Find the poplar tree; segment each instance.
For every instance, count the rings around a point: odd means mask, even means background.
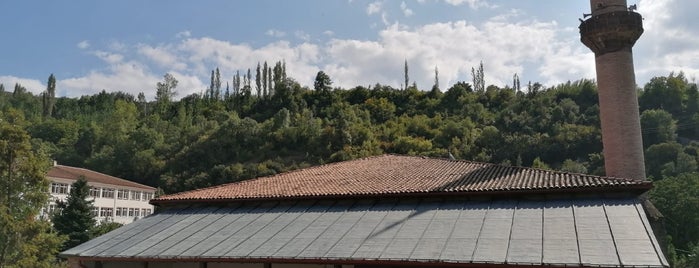
[[[47,87],[46,91],[42,93],[42,97],[43,117],[52,117],[53,110],[55,103],[55,95],[56,81],[55,77],[52,73],[48,79],[47,83]]]
[[[268,96],[268,81],[267,77],[268,69],[268,65],[266,61],[265,61],[263,66],[262,77],[263,92],[264,96]]]
[[[408,67],[407,58],[404,63],[404,81],[405,79],[404,86],[406,90],[408,87],[409,82]]]
[[[261,81],[261,66],[259,62],[257,64],[255,77],[256,89],[258,98],[259,97],[261,97],[262,90]]]

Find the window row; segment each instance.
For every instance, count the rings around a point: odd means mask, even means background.
[[[122,207],[117,207],[116,210],[116,217],[144,217],[149,215],[153,213],[151,209],[128,208]]]
[[[117,199],[125,200],[146,201],[150,201],[153,197],[153,193],[131,190],[119,189],[116,195]],[[96,198],[115,198],[115,189],[111,188],[90,187],[89,196]],[[61,183],[53,182],[51,185],[51,194],[68,194],[70,189],[70,185],[65,183]]]
[[[148,209],[117,207],[116,210],[116,214],[114,209],[110,207],[92,207],[92,216],[95,217],[99,216],[100,217],[144,217],[152,214],[152,209]]]
[[[153,198],[153,193],[130,190],[120,189],[116,191],[116,195],[117,199],[124,200],[147,201]],[[97,198],[99,197],[104,198],[115,198],[115,189],[110,188],[106,188],[92,187],[90,190],[90,196]]]

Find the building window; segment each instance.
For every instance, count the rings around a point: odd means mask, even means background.
[[[128,216],[130,217],[134,217],[134,208],[129,208],[128,211]]]
[[[93,217],[97,217],[99,214],[99,209],[98,207],[94,207],[93,206],[92,211],[91,213]]]
[[[152,198],[153,197],[153,193],[144,192],[143,195],[143,196],[142,200],[145,201],[150,201]]]
[[[129,199],[129,190],[127,190],[119,189],[117,193],[117,199],[121,199],[124,200]]]
[[[69,185],[67,184],[61,183],[57,183],[55,182],[51,184],[51,193],[54,194],[68,194]]]
[[[131,200],[140,200],[141,198],[141,192],[139,191],[131,191]]]
[[[103,188],[102,191],[102,198],[114,198],[114,189],[108,188]]]
[[[152,214],[151,209],[142,209],[142,213],[141,216],[144,217],[149,215]]]
[[[100,197],[101,188],[99,188],[91,187],[90,190],[89,194],[90,196],[95,198]]]
[[[121,217],[122,215],[122,209],[124,208],[120,207],[117,207],[115,211],[115,217]]]
[[[140,209],[139,208],[135,208],[134,211],[134,217],[139,217],[140,213]]]
[[[100,210],[100,216],[103,217],[112,217],[113,215],[113,208],[106,207],[102,207]]]

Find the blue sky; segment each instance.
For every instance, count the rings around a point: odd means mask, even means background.
[[[403,80],[403,61],[407,59],[411,78],[423,89],[430,89],[436,66],[439,70],[442,89],[458,81],[471,81],[470,70],[480,62],[484,62],[486,83],[504,86],[511,83],[512,74],[517,73],[523,81],[540,82],[547,85],[584,78],[594,78],[594,57],[579,41],[578,20],[589,8],[589,1],[521,0],[515,1],[465,0],[360,0],[324,1],[320,0],[192,1],[177,0],[165,1],[38,1],[0,1],[0,31],[4,39],[0,42],[0,82],[10,91],[15,83],[20,83],[36,94],[43,91],[50,72],[57,76],[57,95],[72,97],[106,91],[144,92],[151,99],[155,93],[155,85],[165,73],[172,73],[180,82],[177,92],[179,97],[203,91],[208,85],[210,71],[219,66],[224,80],[230,80],[236,71],[255,67],[257,62],[285,60],[289,75],[304,85],[311,86],[315,73],[324,70],[338,86],[347,88],[378,83],[400,87]],[[629,0],[629,4],[638,4],[646,30],[634,49],[638,84],[643,85],[655,76],[667,75],[672,71],[684,71],[690,79],[699,74],[699,32],[693,12],[699,8],[699,4],[689,0]]]

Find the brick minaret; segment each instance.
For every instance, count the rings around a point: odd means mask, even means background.
[[[592,13],[580,24],[581,41],[595,53],[596,71],[599,94],[599,99],[602,135],[606,175],[645,180],[645,170],[635,78],[633,62],[632,47],[643,31],[642,22],[642,17],[627,6],[626,0],[590,0]]]

